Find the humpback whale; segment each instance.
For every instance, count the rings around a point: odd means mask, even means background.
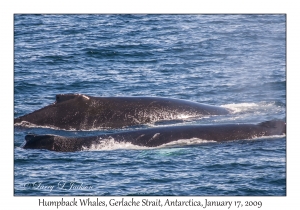
[[[60,94],[56,96],[56,100],[54,103],[33,112],[17,118],[13,121],[15,125],[26,126],[26,125],[51,127],[51,128],[69,130],[89,130],[103,128],[109,128],[113,129],[142,124],[153,123],[161,121],[176,120],[182,120],[195,117],[199,118],[208,115],[222,115],[230,113],[228,109],[220,107],[207,105],[183,100],[157,97],[95,97],[79,94]]]
[[[61,152],[69,152],[80,151],[107,140],[112,139],[116,142],[129,142],[135,145],[150,147],[154,147],[174,141],[181,140],[186,140],[194,138],[197,138],[205,140],[213,140],[217,142],[246,139],[250,139],[258,137],[277,135],[281,135],[286,133],[286,123],[281,120],[273,120],[271,121],[267,121],[257,124],[230,124],[208,125],[196,125],[174,126],[145,129],[109,134],[105,134],[96,136],[82,137],[66,137],[54,135],[38,135],[30,134],[25,136],[26,144],[22,147],[25,149],[44,149]]]

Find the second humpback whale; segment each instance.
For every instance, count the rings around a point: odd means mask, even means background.
[[[197,117],[198,118],[207,115],[221,115],[230,113],[228,109],[220,107],[207,105],[183,100],[157,97],[95,97],[79,94],[60,94],[56,96],[56,101],[52,104],[28,114],[17,118],[13,121],[17,125],[27,125],[28,123],[35,126],[45,126],[58,129],[73,130],[87,130],[103,128],[120,128],[128,126],[151,123],[167,120],[183,120],[189,118]]]
[[[117,142],[129,142],[135,145],[150,147],[154,147],[174,141],[181,140],[185,140],[195,138],[206,140],[213,140],[218,142],[243,139],[249,139],[259,137],[277,135],[281,135],[286,133],[286,122],[279,120],[274,120],[272,121],[268,121],[257,124],[231,124],[209,125],[196,125],[176,126],[153,128],[109,134],[105,134],[97,136],[83,137],[66,137],[54,135],[35,135],[31,134],[25,136],[26,143],[22,148],[29,149],[45,149],[53,151],[66,152],[71,152],[84,150],[86,148],[90,148],[94,145],[100,144],[102,142],[111,139]]]

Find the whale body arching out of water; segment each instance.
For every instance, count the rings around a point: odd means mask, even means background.
[[[244,139],[249,139],[266,136],[281,135],[286,133],[286,123],[281,120],[271,120],[273,121],[268,121],[257,124],[231,124],[209,125],[194,125],[176,126],[162,127],[115,133],[111,134],[105,134],[96,136],[82,137],[66,137],[54,135],[37,135],[31,134],[25,136],[26,144],[22,147],[25,149],[44,149],[61,152],[71,152],[84,150],[84,148],[89,148],[94,145],[96,145],[106,140],[112,139],[116,142],[129,142],[135,145],[149,147],[156,147],[173,141],[182,140],[186,140],[194,138],[197,138],[205,140],[213,140],[219,142]]]
[[[29,124],[35,126],[43,126],[57,129],[72,130],[92,130],[104,128],[109,128],[111,129],[143,124],[153,123],[161,121],[176,120],[184,120],[188,118],[200,118],[204,116],[215,115],[224,115],[230,113],[230,110],[220,107],[202,104],[184,100],[155,97],[95,97],[79,94],[60,94],[56,96],[56,100],[54,103],[33,112],[17,118],[14,121],[15,125],[25,126]]]

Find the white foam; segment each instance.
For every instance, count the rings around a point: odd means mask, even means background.
[[[263,139],[276,139],[286,137],[286,134],[281,134],[283,135],[278,135],[266,136],[256,137],[252,137],[254,138],[249,140],[251,140],[256,139],[254,140],[258,139],[256,140]]]
[[[90,99],[88,96],[84,95],[81,96],[88,100]]]
[[[229,109],[232,110],[233,113],[243,112],[244,111],[251,110],[255,109],[259,107],[259,105],[255,103],[241,103],[237,104],[233,103],[231,104],[221,105],[221,107],[224,107]]]
[[[83,150],[87,151],[116,150],[120,149],[137,150],[147,150],[161,148],[167,148],[177,146],[195,145],[200,144],[212,142],[216,142],[215,141],[209,140],[204,140],[196,138],[188,139],[182,139],[165,144],[155,147],[151,147],[141,146],[135,145],[129,142],[119,142],[115,141],[112,137],[107,138],[109,139],[101,139],[97,144],[93,144],[89,147],[83,147]]]
[[[31,128],[33,127],[34,128],[46,128],[60,130],[58,129],[63,130],[65,129],[61,129],[57,127],[53,126],[45,126],[37,125],[33,123],[31,123],[27,121],[21,121],[20,123],[16,123],[13,125],[18,126],[19,126]]]
[[[221,107],[227,108],[231,110],[232,112],[232,114],[244,114],[249,113],[253,114],[267,113],[271,114],[271,113],[275,114],[280,113],[285,111],[285,107],[282,107],[277,105],[273,102],[260,102],[258,103],[236,103],[221,105]]]
[[[182,114],[177,115],[177,118],[173,118],[176,119],[187,119],[195,117],[194,115]]]
[[[176,146],[180,146],[195,145],[207,143],[217,142],[213,140],[207,140],[196,138],[192,138],[190,139],[178,139],[180,140],[170,142],[166,144],[164,144],[160,146],[157,147],[159,148],[172,147]]]
[[[149,147],[139,146],[131,144],[133,143],[127,142],[119,142],[115,141],[112,137],[107,138],[109,139],[100,139],[98,143],[94,144],[93,144],[89,147],[83,147],[83,150],[88,151],[92,151],[107,150],[111,150],[128,149],[132,149],[130,150],[139,149],[149,149]]]
[[[214,143],[218,141],[210,140],[206,140],[197,138],[185,139],[181,139],[164,144],[161,145],[156,147],[151,147],[141,146],[135,145],[129,142],[120,142],[116,141],[111,137],[107,138],[109,139],[100,139],[98,143],[97,144],[93,144],[89,147],[83,147],[84,152],[85,151],[97,151],[118,150],[122,149],[123,150],[144,150],[159,149],[176,147],[180,146],[199,145],[207,143]],[[281,135],[266,136],[260,137],[255,137],[247,139],[240,139],[243,140],[250,140],[271,139],[276,139],[285,137],[287,135]],[[226,142],[230,142],[228,141],[223,141]],[[237,140],[233,140],[231,141],[235,141]]]
[[[33,123],[31,123],[27,121],[21,121],[20,123],[16,123],[13,125],[18,126],[32,128],[42,128],[58,130],[69,131],[99,131],[99,130],[104,131],[112,129],[109,127],[104,127],[98,126],[100,127],[95,127],[88,129],[79,129],[71,128],[67,129],[61,128],[55,126],[51,126],[37,125]]]

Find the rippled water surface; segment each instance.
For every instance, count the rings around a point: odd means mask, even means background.
[[[55,102],[55,94],[66,93],[80,93],[92,96],[154,96],[175,98],[225,107],[234,110],[230,115],[216,116],[181,123],[187,124],[255,123],[275,119],[286,119],[286,15],[14,15],[14,113],[16,118]],[[47,128],[28,128],[14,127],[14,195],[186,195],[286,195],[286,136],[274,136],[249,140],[241,140],[223,143],[216,143],[198,139],[166,145],[151,149],[132,145],[109,142],[101,147],[79,152],[63,153],[40,150],[26,150],[22,148],[25,135],[29,133],[73,136],[92,135],[123,130],[71,131],[64,131]],[[146,128],[164,125],[145,125]],[[134,130],[140,127],[130,127],[125,130]]]

